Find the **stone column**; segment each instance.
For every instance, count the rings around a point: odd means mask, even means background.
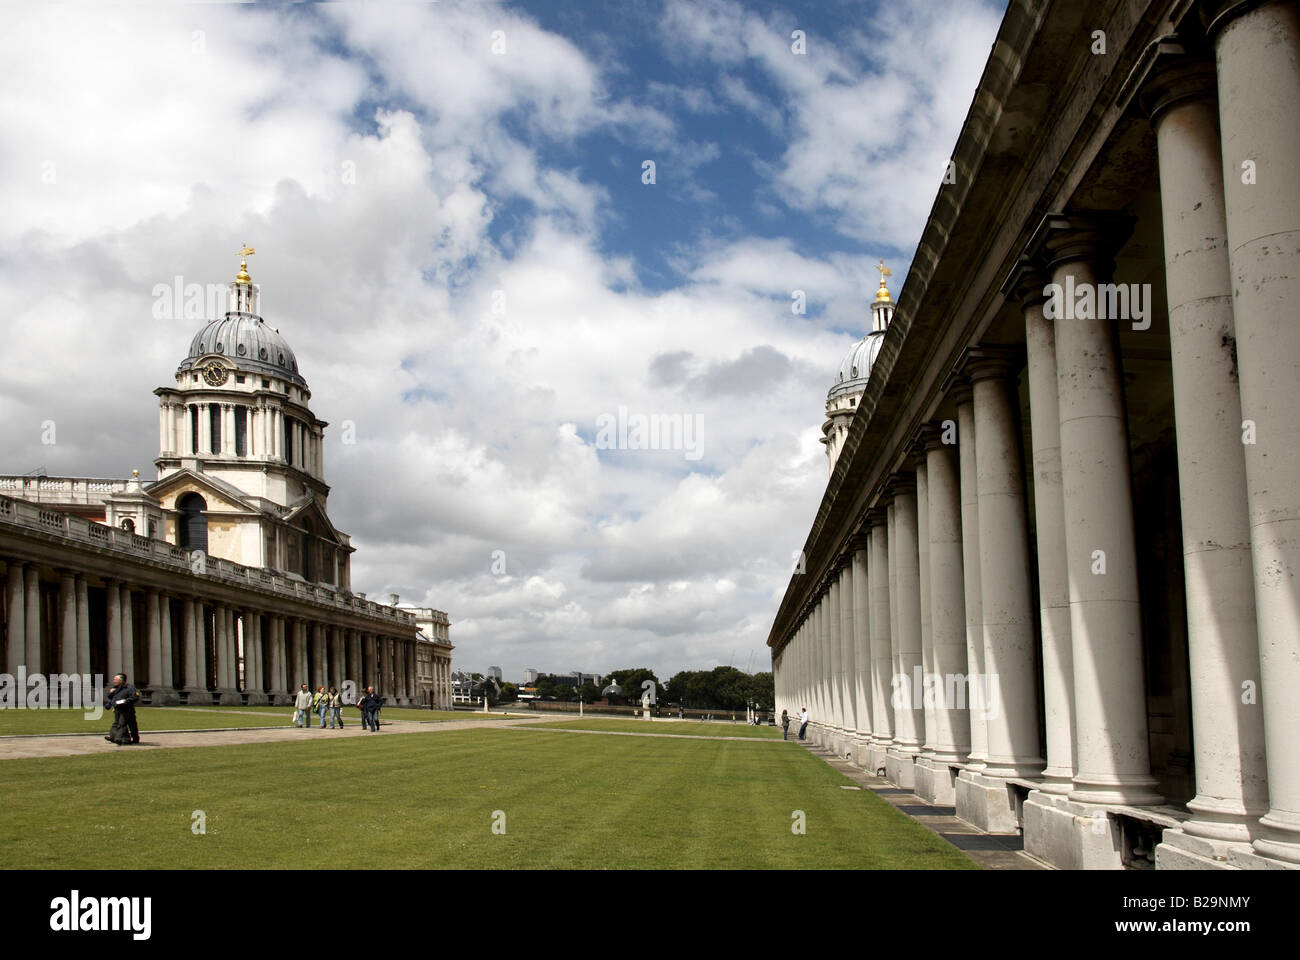
[[[1222,2],[1210,27],[1216,51],[1228,247],[1234,300],[1234,320],[1242,416],[1255,441],[1244,445],[1247,498],[1251,533],[1264,728],[1267,747],[1269,812],[1259,820],[1254,845],[1258,854],[1292,864],[1300,863],[1300,717],[1293,696],[1300,687],[1300,637],[1296,578],[1300,565],[1300,452],[1295,422],[1296,372],[1300,362],[1300,323],[1295,319],[1300,298],[1300,197],[1294,169],[1300,153],[1300,120],[1294,106],[1300,96],[1300,12],[1293,3]]]
[[[60,668],[63,673],[72,675],[77,673],[76,654],[77,627],[76,612],[76,574],[70,570],[60,570],[60,591],[59,595],[60,613]],[[54,702],[55,689],[51,688],[51,701]],[[61,706],[69,706],[72,704],[57,704]]]
[[[1193,818],[1167,834],[1156,855],[1162,866],[1171,860],[1167,843],[1188,851],[1172,859],[1172,867],[1215,865],[1214,856],[1225,856],[1222,842],[1249,843],[1257,819],[1269,809],[1263,716],[1258,704],[1242,704],[1241,683],[1259,684],[1259,658],[1245,460],[1241,434],[1242,413],[1237,364],[1231,348],[1235,335],[1214,63],[1191,59],[1170,48],[1159,58],[1143,93],[1144,104],[1152,115],[1157,140],[1169,315],[1187,606],[1188,647],[1197,796],[1187,804]],[[1178,832],[1213,841],[1207,844],[1172,835]]]
[[[935,702],[931,684],[934,670],[930,593],[929,558],[929,509],[928,476],[923,443],[918,437],[916,452],[915,474],[916,492],[915,498],[919,577],[921,666],[922,671],[921,682],[918,686],[913,678],[914,693],[921,698],[923,714],[922,756],[930,756],[934,753],[933,742],[935,735]]]
[[[894,616],[894,689],[897,700],[894,705],[895,743],[888,756],[888,777],[901,787],[915,787],[913,766],[924,739],[924,712],[920,692],[913,687],[922,664],[916,491],[914,477],[904,474],[897,477],[893,485],[894,500],[890,507],[891,516],[889,541],[891,576],[894,586],[891,607],[898,607]]]
[[[890,627],[889,552],[886,512],[878,509],[871,513],[868,521],[871,525],[871,558],[868,575],[871,598],[870,625],[870,638],[872,658],[872,734],[869,769],[873,773],[885,768],[887,751],[893,742],[894,723],[892,697],[893,654]]]
[[[123,648],[121,626],[121,599],[119,582],[113,579],[105,578],[105,587],[107,631],[107,678],[111,678],[116,673],[125,669],[122,662]]]
[[[868,761],[868,749],[873,728],[872,709],[870,609],[868,577],[869,557],[869,536],[857,533],[852,542],[854,546],[852,584],[855,695],[857,701],[855,747],[855,764],[866,767]]]
[[[7,564],[6,595],[7,635],[5,671],[16,676],[18,666],[26,662],[24,643],[26,627],[25,599],[23,585],[23,576],[24,564],[10,559]]]
[[[127,672],[130,682],[138,684],[135,667],[135,641],[134,614],[132,602],[132,591],[126,583],[122,583],[120,587],[120,600],[122,647],[122,665],[120,669]]]
[[[146,621],[147,677],[146,686],[153,694],[151,699],[155,703],[159,703],[159,693],[164,685],[161,670],[161,626],[158,591],[151,589],[146,592]]]
[[[77,575],[77,652],[76,657],[78,673],[87,674],[91,673],[90,642],[90,618],[88,596],[88,586],[84,575]]]
[[[173,630],[171,616],[170,598],[165,594],[160,594],[158,599],[159,621],[159,685],[169,703],[176,702],[174,691],[175,682],[173,660]]]
[[[208,403],[199,403],[196,408],[199,420],[198,429],[200,452],[212,454],[211,420]]]
[[[983,775],[993,777],[1037,778],[1044,766],[1038,728],[1038,697],[1035,676],[1035,623],[1019,420],[1015,361],[1001,353],[981,350],[974,353],[969,372],[973,380],[980,562],[981,604],[988,700],[986,707],[987,755]]]
[[[852,553],[848,553],[843,559],[839,573],[840,631],[841,690],[843,707],[844,727],[839,755],[852,759],[855,754],[855,741],[859,728],[857,713],[855,647],[854,622]]]
[[[195,597],[184,597],[183,602],[182,644],[184,683],[185,690],[191,699],[200,692],[200,643],[198,635],[198,624]]]
[[[344,629],[340,627],[332,628],[334,651],[333,660],[334,666],[333,673],[335,678],[334,682],[341,690],[347,674],[346,670]]]
[[[839,686],[842,679],[842,666],[840,662],[840,610],[838,574],[832,573],[824,600],[825,618],[825,635],[824,640],[827,663],[825,674],[826,680],[828,737],[826,745],[839,756],[843,733],[843,706],[839,694]]]
[[[39,571],[36,565],[30,564],[24,568],[26,598],[24,606],[25,614],[25,662],[28,673],[45,672],[41,654],[41,614],[39,580]]]
[[[927,479],[929,507],[931,629],[934,654],[934,672],[943,680],[943,689],[936,688],[935,733],[930,742],[936,763],[954,765],[963,761],[970,749],[970,723],[966,692],[959,692],[955,678],[968,676],[966,630],[961,497],[956,450],[937,434],[927,440]],[[947,802],[952,803],[950,791]]]
[[[1135,536],[1123,380],[1114,321],[1074,317],[1056,322],[1056,337],[1063,496],[1070,596],[1076,721],[1076,770],[1071,799],[1094,803],[1145,805],[1162,803],[1150,773]],[[1052,217],[1047,228],[1053,280],[1062,290],[1095,287],[1110,267],[1101,260],[1104,241],[1095,224]]]
[[[1030,261],[1022,263],[1006,288],[1022,307],[1026,330],[1027,376],[1030,400],[1036,545],[1037,551],[1047,763],[1039,790],[1066,795],[1073,789],[1075,738],[1074,686],[1063,490],[1062,485],[1056,337],[1053,321],[1044,317],[1046,276]]]
[[[959,478],[961,505],[961,532],[967,665],[969,678],[968,711],[970,745],[965,770],[978,771],[984,767],[987,754],[987,726],[982,692],[985,682],[983,622],[980,576],[981,571],[979,539],[980,531],[976,455],[976,433],[972,393],[969,383],[963,380],[953,384],[948,393],[957,405]]]

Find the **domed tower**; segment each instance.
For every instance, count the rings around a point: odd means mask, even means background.
[[[297,574],[310,581],[347,586],[348,538],[334,529],[324,513],[329,488],[323,474],[323,432],[327,422],[317,419],[308,406],[311,394],[287,340],[260,315],[260,291],[248,275],[246,257],[255,251],[245,246],[236,278],[229,285],[229,307],[222,318],[210,320],[195,334],[175,373],[176,386],[155,389],[160,403],[160,453],[156,460],[158,480],[149,487],[166,511],[169,541],[241,563]]]
[[[881,261],[876,268],[881,272],[880,285],[872,305],[872,330],[853,345],[840,365],[837,381],[828,392],[826,411],[827,418],[823,425],[821,442],[826,445],[829,470],[833,471],[853,416],[864,392],[871,372],[882,345],[886,329],[893,316],[894,304],[884,279],[892,274]]]

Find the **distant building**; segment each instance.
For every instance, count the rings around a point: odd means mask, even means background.
[[[533,668],[525,668],[523,672],[524,680],[524,684],[529,685],[535,684],[539,676],[539,672]]]
[[[487,670],[487,675],[490,676],[500,683],[503,678],[502,669],[498,666],[489,666]]]

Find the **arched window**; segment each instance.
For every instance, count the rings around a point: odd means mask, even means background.
[[[180,513],[178,517],[178,545],[185,549],[207,551],[206,501],[197,493],[186,493],[177,502],[177,508]]]

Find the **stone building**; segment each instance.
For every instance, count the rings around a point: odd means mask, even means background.
[[[288,344],[259,314],[260,291],[250,280],[245,259],[229,289],[229,310],[200,328],[175,374],[176,386],[160,388],[158,479],[150,482],[58,477],[0,477],[0,562],[4,568],[5,672],[106,674],[125,669],[152,703],[286,703],[300,683],[374,685],[390,704],[423,703],[416,649],[427,647],[428,678],[450,673],[450,643],[445,637],[446,615],[439,612],[442,637],[421,643],[417,615],[351,592],[349,537],[335,528],[327,515],[323,460],[323,422],[308,407],[311,394]]]
[[[847,429],[804,551],[807,571],[793,575],[770,633],[779,710],[810,709],[814,739],[991,833],[1022,833],[1026,852],[1061,867],[1300,868],[1300,546],[1300,428],[1294,414],[1300,375],[1300,18],[1294,2],[1226,0],[1012,0],[905,282]]]
[[[431,608],[412,607],[408,610],[414,615],[418,632],[416,653],[417,687],[421,704],[435,708],[449,710],[453,708],[451,652],[454,648],[449,637],[449,618],[445,612]]]

